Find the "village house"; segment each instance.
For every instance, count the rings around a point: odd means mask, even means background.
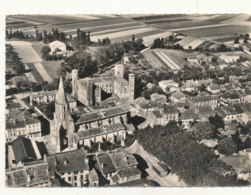
[[[228,165],[232,166],[236,172],[239,180],[240,179],[246,180],[250,182],[251,180],[251,152],[250,148],[248,149],[243,150],[245,151],[241,151],[237,154],[229,156],[221,157],[220,159]]]
[[[243,120],[244,111],[242,107],[238,104],[233,104],[235,105],[222,106],[216,109],[216,113],[220,116],[222,117],[225,122],[229,122],[233,121],[242,122]]]
[[[217,94],[220,93],[220,86],[215,84],[213,85],[211,85],[207,86],[207,91],[213,94]]]
[[[42,161],[37,161],[39,162],[33,162],[27,163],[22,167],[6,170],[5,177],[5,182],[7,187],[49,187],[52,185],[51,184],[48,171],[48,167],[47,163]]]
[[[167,98],[166,95],[162,94],[154,93],[155,94],[151,94],[150,98],[151,100],[163,103],[167,102]]]
[[[126,152],[118,151],[120,152],[111,152],[107,154],[105,153],[96,155],[97,164],[98,168],[104,177],[109,181],[111,185],[119,184],[136,180],[141,179],[141,172],[137,167],[138,163],[134,156]]]
[[[220,101],[224,104],[237,104],[243,102],[244,102],[244,98],[245,94],[242,90],[231,90],[227,91],[219,96],[220,97]]]
[[[176,103],[181,102],[185,102],[186,100],[186,95],[180,91],[175,91],[177,92],[172,93],[169,98],[171,101]]]
[[[205,106],[209,106],[214,109],[217,107],[218,107],[218,97],[214,95],[210,95],[202,94],[202,93],[198,95],[199,96],[189,98],[189,100],[193,105],[194,107]]]
[[[56,40],[57,41],[54,41],[50,43],[49,42],[49,46],[51,50],[50,52],[53,53],[58,50],[60,51],[64,51],[62,52],[66,51],[66,44],[60,41]]]
[[[179,90],[179,84],[175,82],[172,80],[161,80],[163,81],[159,81],[159,84],[158,82],[160,88],[165,92],[174,92],[178,90]]]
[[[29,112],[25,110],[14,114],[12,114],[8,117],[6,119],[6,127],[5,134],[7,143],[12,141],[20,135],[22,135],[28,138],[37,138],[42,136],[41,131],[41,122],[35,117],[28,113]]]
[[[202,121],[208,120],[209,117],[211,117],[215,116],[215,111],[211,108],[212,107],[207,105],[205,106],[200,106],[195,108],[195,113],[200,117],[198,118]]]
[[[179,119],[180,123],[180,125],[182,125],[184,129],[189,129],[194,121],[198,120],[199,119],[199,115],[196,114],[194,110],[195,109],[190,109],[186,110],[180,113]]]
[[[246,88],[245,91],[244,102],[246,102],[251,103],[251,88]]]
[[[49,173],[50,178],[59,178],[64,182],[72,186],[78,186],[78,187],[86,185],[88,180],[89,168],[89,164],[88,166],[89,161],[84,150],[80,149],[79,150],[75,150],[64,152],[58,153],[51,155],[45,156],[45,161],[48,163]]]
[[[178,119],[179,113],[177,108],[176,108],[172,105],[163,104],[163,107],[161,107],[158,109],[151,111],[149,111],[147,116],[146,119],[147,125],[151,125],[149,126],[153,127],[157,125],[165,126],[167,124],[171,121],[178,121]]]
[[[14,141],[8,144],[7,149],[7,154],[8,162],[7,167],[11,169],[24,166],[25,163],[34,161],[41,160],[42,159],[44,154],[40,149],[39,145],[41,145],[33,139],[31,140],[22,136],[18,136]]]
[[[219,58],[217,59],[222,60],[226,63],[236,62],[240,57],[239,55],[221,55],[217,57]]]

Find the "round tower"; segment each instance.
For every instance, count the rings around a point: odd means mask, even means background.
[[[78,74],[78,70],[77,69],[73,69],[72,72],[72,96],[76,98],[77,98],[77,86]]]
[[[124,76],[124,66],[121,64],[116,64],[115,67],[115,77],[123,78]]]
[[[129,73],[129,87],[130,91],[129,100],[131,101],[135,100],[134,99],[135,94],[134,96],[135,90],[135,74],[131,73],[130,75]]]

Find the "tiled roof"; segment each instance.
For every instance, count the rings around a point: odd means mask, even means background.
[[[13,141],[11,145],[12,145],[12,149],[14,154],[15,160],[18,164],[19,161],[30,160],[35,160],[37,159],[36,154],[34,150],[33,146],[30,139],[26,138],[22,136],[19,136],[18,138]]]
[[[161,115],[159,110],[153,110],[155,111],[151,111],[154,115],[156,118],[163,118],[163,116]]]
[[[124,85],[128,85],[128,81],[123,78],[116,77],[115,79],[115,83],[116,82],[121,85],[126,86]]]
[[[96,136],[112,132],[116,131],[125,130],[125,127],[120,123],[114,123],[116,124],[112,124],[98,127],[99,128],[90,128],[92,129],[78,131],[77,136],[78,134],[79,139],[87,138]]]
[[[116,171],[116,170],[109,155],[107,154],[101,154],[96,157],[96,158],[98,162],[100,170],[105,174],[112,173]]]
[[[141,171],[137,168],[133,167],[129,167],[127,168],[126,168],[119,170],[118,175],[119,173],[120,177],[124,178],[125,177],[129,177],[141,174]]]
[[[100,120],[106,118],[115,116],[127,113],[129,112],[129,109],[124,107],[113,107],[111,108],[107,108],[100,111],[96,111],[87,113],[82,115],[77,119],[76,124],[79,124],[93,121]]]
[[[187,96],[183,93],[179,91],[174,92],[176,93],[171,94],[172,97],[178,99],[179,100],[186,97]]]
[[[202,95],[204,96],[200,95],[199,96],[192,98],[193,103],[194,102],[198,102],[209,101],[218,99],[217,96],[209,95]]]
[[[182,112],[181,113],[180,119],[182,120],[193,119],[199,118],[199,116],[195,113],[193,109],[188,109],[190,110],[186,110]]]
[[[235,156],[231,155],[233,156],[228,156],[220,158],[220,160],[224,161],[227,164],[231,166],[239,173],[250,173],[251,171],[251,160],[246,156]]]
[[[50,165],[52,165],[52,169],[55,170],[55,166],[54,166],[56,163],[56,172],[61,174],[67,172],[79,171],[84,170],[89,170],[89,167],[85,160],[86,160],[86,155],[85,151],[84,151],[80,149],[80,150],[69,151],[55,154],[55,155],[48,156],[47,159],[50,159],[50,161],[49,168],[51,168]],[[54,165],[51,163],[53,163],[53,159],[56,159],[55,160]],[[53,158],[51,159],[49,158]]]
[[[128,153],[122,152],[113,152],[115,153],[110,153],[109,155],[116,169],[120,169],[128,167],[137,165],[138,163],[134,156]]]
[[[196,109],[198,109],[198,113],[199,115],[202,114],[203,115],[210,114],[214,113],[214,110],[209,106],[201,106]]]
[[[167,114],[177,114],[178,112],[178,110],[175,106],[171,105],[163,104],[164,109],[164,113]]]
[[[21,167],[23,168],[16,169],[9,171],[6,172],[6,182],[7,186],[11,187],[28,186],[35,186],[40,184],[49,182],[49,177],[47,169],[48,168],[46,163],[42,162],[44,163],[37,163],[32,165]]]

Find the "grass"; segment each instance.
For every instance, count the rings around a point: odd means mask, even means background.
[[[40,74],[35,67],[33,63],[27,63],[28,66],[32,73],[34,77],[38,83],[42,83],[44,81]]]
[[[32,45],[33,48],[40,57],[42,60],[42,55],[41,51],[44,46],[46,46],[46,44],[41,41],[42,42],[34,42]]]
[[[212,27],[196,29],[188,30],[176,31],[178,32],[186,35],[198,37],[208,37],[225,36],[235,36],[236,32],[238,34],[244,33],[251,32],[251,28],[249,26],[237,25],[228,25],[224,26]]]
[[[22,41],[9,41],[10,44],[13,45],[14,49],[18,54],[18,55],[23,63],[28,63],[41,62],[42,60],[35,50],[33,48],[31,43],[30,42]]]
[[[41,63],[44,67],[47,72],[52,79],[58,79],[57,69],[61,66],[59,65],[64,61],[60,60],[62,61],[45,61]]]
[[[184,59],[188,56],[188,53],[178,50],[168,49],[158,49],[160,50],[166,55],[179,66],[181,67],[179,68],[183,68],[184,65],[189,63]]]

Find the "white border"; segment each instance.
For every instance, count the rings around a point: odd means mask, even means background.
[[[5,62],[4,48],[5,24],[5,15],[12,14],[123,14],[135,14],[133,13],[142,14],[183,13],[244,13],[251,14],[251,0],[237,0],[239,1],[229,0],[122,0],[92,0],[88,1],[84,0],[21,0],[5,0],[1,2],[0,11],[1,23],[0,50],[0,58],[1,62],[0,75],[0,92],[1,96],[0,101],[0,147],[1,159],[5,159],[4,154],[4,112],[5,104],[4,100],[5,90],[4,86],[5,80],[4,72]],[[10,189],[5,187],[4,180],[4,167],[3,160],[1,160],[0,166],[0,194],[4,195],[9,194],[24,194],[29,195],[46,194],[58,192],[61,194],[111,194],[148,194],[179,194],[193,195],[191,194],[241,194],[251,194],[251,188],[179,188],[99,188],[97,189],[73,188],[47,189],[49,188],[29,189],[24,189],[20,188],[16,189]]]

